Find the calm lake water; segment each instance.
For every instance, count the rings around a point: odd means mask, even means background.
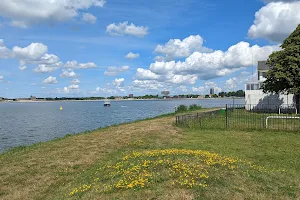
[[[0,103],[0,153],[14,147],[33,144],[39,142],[51,140],[57,138],[63,137],[67,134],[73,134],[106,126],[143,119],[173,112],[175,107],[181,104],[189,105],[194,104],[202,105],[204,107],[223,107],[227,103],[232,105],[233,99],[202,99],[198,100],[179,100],[123,101],[115,101],[111,102],[111,107],[104,107],[102,101],[78,102],[60,102],[6,103]],[[244,104],[244,99],[235,99],[235,104]],[[63,106],[63,111],[58,110],[60,106]]]

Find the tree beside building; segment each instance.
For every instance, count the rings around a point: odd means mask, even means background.
[[[269,65],[271,69],[267,72],[267,76],[262,86],[264,92],[295,94],[297,107],[299,110],[299,105],[300,97],[299,99],[300,91],[300,23],[295,31],[287,38],[283,42],[281,46],[282,50],[274,52],[270,55],[267,61],[267,65]]]

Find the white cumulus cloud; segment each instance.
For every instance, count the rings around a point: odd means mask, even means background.
[[[182,92],[187,92],[188,90],[186,86],[184,85],[182,85],[177,88],[177,89],[181,91]]]
[[[257,81],[257,72],[252,74],[248,72],[244,71],[243,70],[240,74],[234,77],[232,77],[225,81],[224,90],[225,91],[234,91],[242,89],[244,89],[245,83],[250,82],[248,81],[253,82]]]
[[[173,67],[177,64],[173,61],[169,63],[158,62],[151,64],[150,69],[150,70],[139,68],[137,69],[136,78],[139,80],[155,80],[161,82],[176,84],[195,84],[197,79],[197,76],[193,74],[175,74],[173,70]]]
[[[212,50],[208,48],[203,46],[203,42],[204,42],[203,38],[199,35],[192,35],[182,40],[178,39],[172,39],[168,41],[165,45],[158,45],[155,50],[155,52],[164,55],[162,56],[155,57],[157,61],[168,60],[172,60],[176,58],[184,58],[189,56],[193,53],[196,52],[207,53],[212,52]]]
[[[147,69],[139,68],[137,69],[136,78],[139,80],[157,80],[161,77],[160,76]]]
[[[23,71],[27,69],[27,67],[23,65],[24,66],[19,66],[19,68],[22,72]]]
[[[38,64],[42,64],[51,65],[59,63],[61,64],[60,61],[59,57],[53,54],[49,54],[47,53],[43,55],[40,59],[33,61],[29,61],[29,63]]]
[[[106,71],[105,70],[104,75],[109,76],[115,76],[123,72],[125,72],[129,70],[129,66],[116,67],[112,66],[110,67],[108,67]]]
[[[80,10],[85,10],[91,7],[103,7],[106,2],[105,0],[20,0],[16,1],[8,0],[1,0],[0,11],[0,16],[11,20],[11,25],[22,28],[27,28],[33,24],[44,23],[42,22],[51,23],[62,22],[74,19],[79,16]]]
[[[12,52],[13,50],[14,56],[14,57],[20,60],[20,65],[19,69],[24,71],[27,67],[24,65],[29,64],[35,64],[39,66],[33,70],[35,71],[33,72],[43,73],[47,73],[52,72],[62,66],[62,61],[61,63],[59,57],[53,54],[49,54],[47,53],[48,49],[49,48],[45,45],[41,43],[32,43],[26,47],[23,48],[18,46],[13,47]]]
[[[205,94],[209,94],[211,88],[215,89],[214,90],[214,93],[217,94],[223,90],[219,87],[218,86],[215,82],[211,81],[206,81],[208,82],[205,82],[204,86],[196,87],[192,87],[192,91],[198,93],[203,94],[201,95]]]
[[[282,1],[278,2],[272,2],[261,8],[255,15],[255,19],[254,23],[250,28],[248,32],[249,37],[256,38],[264,38],[268,40],[277,42],[281,42],[291,33],[292,33],[297,26],[300,22],[300,1],[291,1],[293,2],[287,1]]]
[[[117,87],[118,88],[125,86],[124,85],[124,83],[125,79],[123,78],[117,78],[113,81],[113,85]]]
[[[76,90],[79,89],[79,85],[71,84],[73,85],[68,86],[68,89],[72,90]]]
[[[96,90],[91,92],[91,94],[96,94],[101,93],[106,96],[109,94],[110,95],[119,94],[119,90],[110,88],[97,87]]]
[[[80,83],[80,80],[78,79],[72,79],[74,80],[70,81],[71,84],[76,85]]]
[[[4,79],[4,77],[2,76],[0,76],[0,81],[3,81]]]
[[[103,93],[106,97],[109,93],[109,95],[120,95],[120,93],[124,93],[126,92],[126,88],[124,86],[125,79],[123,78],[117,78],[111,82],[113,83],[111,84],[107,84],[106,87],[97,87],[95,91],[91,91],[92,95],[93,94]]]
[[[91,24],[95,24],[97,20],[97,17],[96,17],[90,13],[84,13],[82,16],[82,21],[84,21]]]
[[[168,82],[174,84],[190,84],[192,85],[196,83],[197,79],[198,79],[196,75],[190,74],[185,75],[177,74],[174,74],[166,76],[167,83]]]
[[[4,43],[3,39],[0,39],[0,58],[5,59],[12,58],[14,56],[13,52],[4,45]]]
[[[129,24],[128,21],[126,21],[121,23],[120,23],[117,25],[114,23],[107,26],[106,29],[107,33],[114,36],[120,36],[129,35],[139,37],[143,37],[148,34],[148,27],[140,26],[135,26],[133,23]]]
[[[226,79],[225,85],[225,89],[228,91],[233,91],[237,89],[239,82],[239,80],[235,77],[228,79],[227,81]]]
[[[139,53],[135,53],[129,52],[125,57],[125,58],[133,60],[134,59],[139,58],[140,54],[139,56]]]
[[[159,82],[155,80],[134,80],[132,84],[132,88],[136,90],[146,91],[151,90],[157,90],[165,88],[165,85],[164,84]]]
[[[39,64],[38,67],[33,70],[34,72],[39,73],[50,73],[58,69],[62,66],[62,63],[60,62],[52,64]],[[22,64],[19,68],[20,68],[20,69],[24,67]]]
[[[192,87],[192,91],[197,93],[204,94],[205,93],[207,89],[203,86],[199,86],[201,87]]]
[[[237,44],[232,46],[228,50],[224,52],[219,50],[209,53],[205,53],[195,52],[183,61],[156,62],[151,64],[149,68],[150,71],[145,70],[141,70],[137,71],[137,76],[141,78],[141,79],[158,80],[162,82],[168,82],[180,84],[184,83],[187,84],[194,84],[197,79],[206,80],[231,74],[231,73],[246,67],[252,66],[252,54],[253,56],[253,62],[255,63],[259,60],[263,60],[267,59],[272,52],[280,49],[278,45],[270,46],[265,46],[261,47],[257,45],[251,46],[246,42],[241,42]]]
[[[78,86],[80,85],[71,85],[67,87],[65,87],[63,88],[63,92],[68,93],[71,91],[78,91],[80,87]]]
[[[295,2],[300,0],[262,0],[266,3],[275,2]]]
[[[56,77],[49,76],[49,77],[44,80],[43,83],[46,84],[57,84],[58,82],[56,78]]]
[[[71,93],[76,94],[74,93],[78,94],[80,91],[80,86],[76,84],[72,84],[68,86],[61,89],[62,88],[58,88],[56,89],[57,93]]]
[[[20,59],[31,60],[35,60],[39,58],[43,55],[48,51],[48,47],[45,45],[41,43],[32,43],[28,46],[23,48],[18,46],[13,47],[13,49],[12,49],[16,56],[20,58]]]
[[[63,70],[61,75],[60,76],[60,77],[65,78],[75,78],[77,76],[75,72],[71,69],[67,69],[69,70]]]
[[[47,45],[40,43],[32,43],[27,46],[23,47],[15,46],[10,50],[4,45],[4,41],[0,38],[0,59],[5,59],[12,58],[18,60],[20,63],[19,69],[24,70],[28,68],[28,65],[35,65],[33,71],[39,73],[49,73],[54,71],[62,67],[63,63],[61,62],[59,57],[53,54],[49,54]],[[74,60],[72,61],[68,61],[65,65],[66,68],[75,69],[83,69],[96,68],[97,66],[94,62],[80,63]]]
[[[206,80],[229,75],[240,70],[245,70],[246,67],[250,67],[258,61],[267,59],[270,54],[274,51],[280,50],[279,45],[260,46],[256,45],[250,46],[250,44],[246,42],[240,42],[230,47],[229,47],[227,51],[216,50],[208,53],[194,52],[183,61],[178,61],[174,60],[170,61],[157,61],[149,65],[149,69],[139,68],[137,70],[135,78],[136,79],[133,83],[134,88],[140,88],[149,84],[149,88],[159,88],[166,87],[170,88],[176,87],[177,89],[181,85],[195,85],[198,80]],[[206,92],[210,87],[214,87],[216,92],[218,92],[222,89],[213,82],[206,82],[205,86],[191,88],[195,91],[202,92]],[[141,87],[137,85],[141,83]]]
[[[96,68],[97,66],[96,64],[92,62],[84,63],[78,63],[77,61],[73,60],[74,61],[69,61],[65,64],[65,68],[78,69],[85,69],[92,68]]]

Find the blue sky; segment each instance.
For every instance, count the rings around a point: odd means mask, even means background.
[[[235,0],[228,1],[216,0],[156,0],[150,1],[138,0],[134,1],[122,0],[42,0],[21,0],[17,3],[8,0],[4,0],[0,7],[0,96],[12,98],[17,97],[27,97],[34,95],[39,97],[127,95],[131,93],[136,95],[153,94],[159,94],[163,90],[170,90],[172,94],[208,94],[209,88],[214,87],[216,91],[228,91],[240,89],[244,89],[244,83],[253,80],[252,73],[252,62],[255,66],[258,60],[266,59],[272,51],[279,50],[279,46],[283,39],[293,31],[300,22],[300,1],[265,1],[255,0],[245,3]]]

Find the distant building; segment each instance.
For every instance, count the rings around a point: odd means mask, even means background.
[[[168,91],[163,91],[160,93],[164,96],[169,96],[170,92]]]
[[[36,101],[36,97],[34,96],[32,96],[30,97],[31,101]]]
[[[158,95],[157,99],[158,98],[159,99],[163,99],[164,97],[162,95]]]
[[[257,73],[258,75],[258,79],[259,80],[246,83],[245,88],[245,104],[246,110],[258,109],[264,105],[271,105],[275,107],[281,106],[285,106],[294,104],[294,95],[292,94],[287,94],[279,93],[281,94],[264,93],[262,89],[260,89],[262,85],[262,84],[266,79],[266,75],[270,68],[271,67],[266,64],[266,61],[258,61]]]
[[[124,98],[120,96],[118,96],[113,99],[118,100],[122,100]]]
[[[214,95],[214,88],[211,88],[210,90],[210,94],[211,96]]]
[[[30,99],[28,98],[19,98],[15,99],[15,101],[28,101]]]
[[[135,96],[133,94],[129,94],[128,96],[129,98],[133,98]]]

